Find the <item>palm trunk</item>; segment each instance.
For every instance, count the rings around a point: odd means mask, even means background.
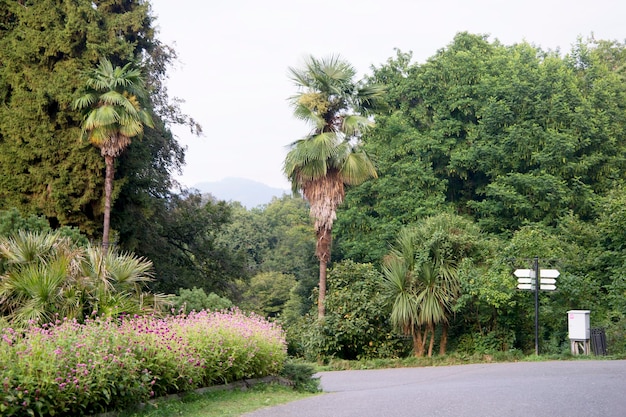
[[[322,319],[325,315],[325,302],[326,292],[327,270],[327,265],[330,259],[332,240],[332,231],[329,229],[322,229],[317,231],[317,241],[316,254],[320,262],[319,284],[318,307],[318,319]]]
[[[421,326],[417,326],[419,327],[412,332],[413,340],[413,346],[414,356],[419,357],[423,357],[424,355],[425,345],[427,333],[426,329],[423,334],[422,332]]]
[[[325,315],[325,306],[326,286],[327,266],[327,262],[324,260],[320,260],[320,267],[319,284],[318,307],[318,319],[323,319]]]
[[[447,343],[448,329],[448,324],[444,322],[442,325],[442,333],[440,343],[440,350],[439,354],[443,356],[444,355],[446,354]]]
[[[108,250],[109,243],[110,218],[112,193],[114,174],[114,157],[109,155],[104,155],[106,168],[105,179],[105,183],[104,219],[103,227],[102,246],[104,251]]]
[[[430,332],[430,339],[428,351],[428,356],[429,358],[433,356],[432,355],[434,344],[435,339],[434,324],[430,324],[428,327],[428,328]]]

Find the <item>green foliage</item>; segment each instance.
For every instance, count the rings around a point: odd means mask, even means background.
[[[8,237],[16,234],[20,231],[42,233],[53,232],[47,220],[42,216],[29,215],[28,217],[24,217],[14,208],[4,211],[0,211],[0,236],[4,237]],[[55,230],[62,237],[66,237],[79,246],[85,246],[89,243],[87,237],[81,233],[79,229],[74,227],[62,226]]]
[[[291,290],[296,287],[297,283],[293,276],[277,272],[266,272],[258,274],[251,278],[250,282],[246,284],[245,289],[242,293],[243,301],[239,304],[243,309],[253,311],[265,317],[276,317],[280,315],[284,308],[285,304],[290,298]]]
[[[156,280],[150,284],[153,291],[174,294],[181,288],[189,289],[195,287],[202,289],[207,293],[214,292],[219,295],[231,298],[235,295],[235,279],[247,277],[242,252],[231,250],[221,238],[223,232],[231,220],[231,207],[224,202],[204,201],[199,194],[184,194],[171,196],[160,212],[154,214],[154,219],[159,221],[142,231],[141,240],[136,244],[135,252],[151,260],[155,266]]]
[[[174,312],[181,313],[188,313],[194,311],[198,312],[202,310],[215,311],[227,310],[233,306],[232,302],[228,299],[220,296],[214,293],[210,293],[207,295],[203,289],[195,287],[191,289],[180,288],[179,295],[172,297],[172,307]]]
[[[173,189],[171,172],[180,168],[185,154],[168,129],[170,124],[188,124],[196,132],[200,128],[170,101],[163,83],[169,63],[175,58],[175,52],[156,40],[149,2],[134,0],[123,2],[101,1],[96,8],[90,0],[35,0],[3,2],[0,18],[0,60],[4,63],[0,69],[0,210],[15,208],[24,215],[44,215],[54,229],[63,225],[77,227],[91,239],[98,238],[102,227],[104,182],[104,164],[96,149],[76,139],[80,137],[80,114],[70,106],[82,85],[80,73],[94,67],[102,57],[107,57],[114,66],[130,62],[140,63],[150,91],[150,106],[155,127],[145,134],[142,141],[133,143],[118,163],[113,191],[115,203],[112,227],[119,230],[123,249],[134,250],[136,246],[135,238],[158,221],[155,217]]]
[[[335,265],[329,273],[329,291],[326,300],[326,314],[323,320],[310,321],[302,334],[306,357],[312,360],[335,358],[350,359],[392,357],[400,356],[406,353],[407,347],[404,339],[395,334],[388,319],[389,312],[380,284],[380,273],[370,264],[358,264],[351,261],[344,261]],[[287,327],[288,335],[291,327]]]
[[[563,218],[571,215],[584,221],[592,221],[598,198],[614,187],[616,179],[624,179],[624,142],[618,139],[626,132],[626,116],[623,107],[626,90],[621,71],[625,62],[623,44],[598,41],[579,42],[570,55],[563,57],[524,43],[508,46],[488,41],[485,36],[459,33],[449,45],[422,64],[410,63],[411,55],[398,52],[396,57],[374,70],[372,81],[386,84],[387,113],[376,116],[377,127],[363,137],[364,147],[378,167],[379,179],[347,191],[345,212],[340,212],[337,228],[338,251],[341,257],[378,261],[402,226],[446,208],[471,216],[483,230],[508,236],[521,227],[533,224],[556,227]]]
[[[246,269],[253,275],[261,273],[277,273],[294,276],[298,283],[297,292],[303,301],[302,314],[308,310],[312,304],[309,297],[317,282],[317,270],[318,262],[314,255],[315,239],[306,204],[302,198],[287,196],[274,199],[265,206],[249,210],[232,205],[232,222],[225,226],[217,241],[233,252],[244,254],[246,261]]]
[[[291,360],[286,361],[282,370],[281,375],[293,383],[294,389],[298,391],[309,392],[315,393],[321,390],[319,383],[319,377],[313,377],[316,372],[315,367],[310,364]]]
[[[446,350],[448,325],[457,301],[461,297],[463,275],[473,272],[474,262],[479,263],[483,244],[478,227],[469,220],[460,216],[442,213],[423,220],[412,227],[403,229],[398,235],[396,243],[391,252],[384,260],[383,270],[384,277],[381,281],[385,289],[385,297],[391,308],[390,318],[395,327],[406,335],[413,337],[414,352],[416,356],[422,356],[430,332],[430,342],[427,355],[432,355],[435,337],[435,326],[442,325],[442,332],[440,346],[440,353],[444,354]]]

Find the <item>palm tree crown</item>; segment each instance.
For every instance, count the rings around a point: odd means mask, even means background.
[[[377,175],[374,166],[360,146],[361,135],[373,126],[370,111],[383,90],[380,86],[353,82],[356,72],[349,63],[335,56],[323,59],[308,58],[303,69],[289,68],[292,79],[300,91],[289,99],[294,109],[294,115],[312,126],[310,133],[303,138],[292,143],[284,164],[284,172],[291,182],[294,193],[301,191],[310,205],[310,214],[314,218],[317,237],[316,255],[320,261],[320,280],[319,317],[324,315],[323,302],[325,294],[325,267],[330,258],[331,233],[338,205],[342,203],[345,195],[345,185],[357,185]]]
[[[152,120],[148,112],[141,107],[140,102],[146,98],[145,84],[140,72],[129,63],[122,67],[114,67],[110,61],[103,57],[97,67],[87,73],[86,93],[74,101],[74,109],[91,109],[85,116],[82,126],[83,134],[87,136],[91,143],[100,148],[103,156],[108,155],[116,158],[130,143],[130,138],[142,133],[144,125],[153,127]]]

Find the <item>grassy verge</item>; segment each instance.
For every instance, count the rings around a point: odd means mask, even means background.
[[[309,397],[317,394],[306,392],[299,392],[290,387],[274,384],[259,384],[247,390],[232,390],[214,391],[201,394],[190,394],[183,399],[158,402],[154,405],[147,405],[143,410],[121,413],[118,417],[169,417],[173,416],[184,417],[233,417],[265,407],[273,406]]]
[[[606,360],[625,359],[624,355],[604,356],[596,356],[592,355],[586,356],[574,356],[570,354],[550,355],[525,355],[519,351],[511,351],[509,352],[495,352],[491,354],[477,354],[469,355],[453,353],[448,355],[428,357],[415,357],[384,359],[376,359],[352,361],[334,359],[323,365],[317,364],[315,366],[317,371],[359,370],[370,369],[395,368],[412,367],[439,366],[447,366],[477,363],[514,362],[529,361],[568,360]]]

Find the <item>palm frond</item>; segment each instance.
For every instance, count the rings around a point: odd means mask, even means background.
[[[443,322],[447,320],[446,314],[447,306],[449,300],[446,294],[435,287],[429,287],[422,290],[415,298],[416,303],[420,306],[418,321],[421,324],[434,325]]]
[[[407,267],[405,260],[400,257],[391,255],[384,259],[382,268],[383,272],[383,284],[387,291],[393,296],[401,292],[409,292],[411,283],[410,278],[410,271]]]
[[[358,185],[371,178],[377,178],[377,173],[375,168],[365,153],[361,152],[357,152],[355,153],[350,153],[343,163],[340,173],[345,184],[352,185]]]
[[[91,106],[95,103],[97,99],[97,95],[92,93],[87,93],[82,96],[78,98],[73,102],[72,107],[74,110],[78,110],[90,107]]]
[[[401,258],[406,263],[409,270],[413,270],[415,265],[416,252],[414,235],[412,229],[406,227],[401,229],[396,238],[396,242],[392,248],[391,253],[393,256]]]
[[[353,114],[355,115],[349,115],[345,117],[342,122],[341,130],[349,137],[356,136],[364,133],[368,130],[372,128],[375,124],[372,120],[364,116]]]
[[[315,128],[316,130],[321,131],[323,128],[326,122],[315,110],[301,104],[297,104],[293,106],[294,108],[294,116],[299,119],[305,121]]]
[[[89,131],[103,126],[112,125],[116,123],[120,120],[120,115],[115,107],[111,106],[103,106],[97,108],[90,112],[86,118],[83,123],[83,129]]]
[[[134,286],[138,284],[142,285],[152,280],[153,276],[152,270],[153,266],[151,261],[142,258],[138,258],[127,253],[118,254],[110,253],[106,259],[108,272],[114,286],[128,290],[137,288]]]
[[[151,128],[154,128],[154,123],[152,118],[149,112],[143,110],[139,112],[139,117],[142,124]]]
[[[100,106],[105,106],[122,107],[126,111],[132,114],[136,113],[137,109],[132,101],[124,94],[114,90],[110,90],[105,92],[98,96],[98,101]]]
[[[7,237],[0,239],[0,254],[6,258],[9,263],[26,264],[47,259],[53,253],[58,241],[59,236],[55,234],[42,234],[24,231],[19,231],[14,237]]]
[[[355,99],[358,103],[358,108],[362,111],[367,111],[376,107],[378,103],[379,99],[383,97],[386,91],[385,86],[378,84],[369,83],[360,85],[356,91],[356,95]]]
[[[143,132],[143,124],[139,121],[130,117],[127,115],[122,115],[119,122],[119,134],[128,138],[138,135]]]

